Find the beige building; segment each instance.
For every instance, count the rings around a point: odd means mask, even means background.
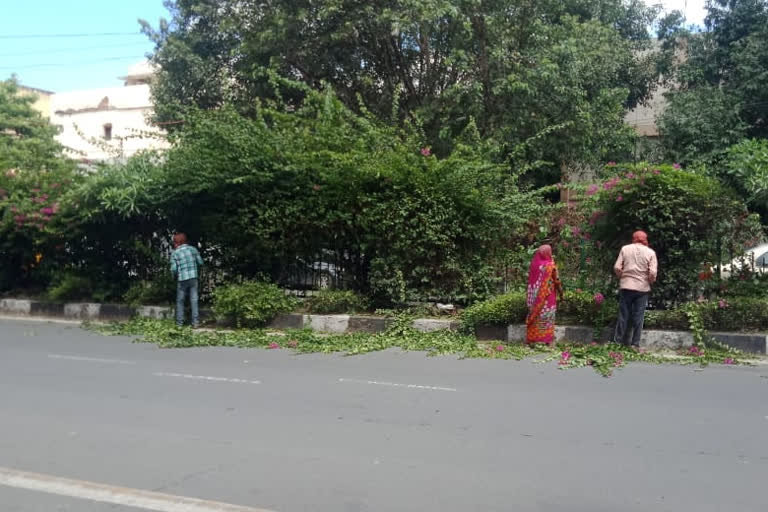
[[[65,148],[67,154],[73,158],[89,161],[113,160],[128,157],[142,150],[168,148],[163,131],[148,122],[153,109],[149,85],[153,72],[148,62],[144,61],[131,67],[122,79],[125,84],[121,87],[79,90],[53,94],[50,99],[51,122],[61,129],[57,139]]]
[[[36,96],[36,101],[32,104],[32,108],[39,112],[45,118],[50,118],[51,109],[50,108],[50,102],[53,92],[27,86],[19,85],[18,87],[20,95],[27,96]]]
[[[659,87],[651,96],[646,105],[639,105],[625,115],[625,123],[634,128],[638,135],[651,138],[658,138],[659,132],[656,120],[663,111],[666,104],[664,94],[669,89],[665,87]]]

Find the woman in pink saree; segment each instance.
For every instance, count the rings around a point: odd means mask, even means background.
[[[555,340],[555,318],[557,306],[557,297],[562,298],[562,285],[559,279],[557,268],[552,256],[552,249],[550,245],[542,245],[536,251],[530,264],[527,292],[527,304],[529,312],[526,321],[527,331],[526,342],[530,344],[535,343],[553,344]]]

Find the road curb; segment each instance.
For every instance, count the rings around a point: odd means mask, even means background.
[[[174,308],[163,306],[141,306],[135,307],[117,304],[84,303],[58,303],[33,300],[8,298],[0,300],[0,315],[101,322],[122,321],[138,316],[148,318],[164,319],[173,317]],[[366,332],[371,333],[384,332],[394,321],[388,318],[360,315],[320,315],[289,313],[278,315],[268,326],[275,329],[300,329],[307,328],[318,332],[335,333]],[[644,330],[640,345],[644,348],[656,350],[685,348],[693,345],[693,336],[689,331]],[[768,355],[768,333],[711,332],[712,336],[722,343],[747,353]],[[483,325],[476,327],[476,337],[482,341],[520,342],[525,339],[526,326],[522,323],[503,326]],[[594,338],[594,328],[585,326],[557,325],[555,335],[557,341],[591,342]],[[423,332],[442,330],[458,331],[460,324],[456,319],[424,318],[412,320],[412,327]],[[599,341],[608,341],[612,335],[612,330],[607,328],[600,333]],[[201,318],[212,318],[212,311],[201,308]]]

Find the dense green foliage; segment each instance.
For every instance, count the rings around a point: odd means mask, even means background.
[[[613,297],[606,297],[599,293],[594,293],[577,290],[567,290],[564,294],[563,300],[558,300],[557,322],[559,323],[594,326],[599,331],[615,319],[617,312],[617,300]],[[526,294],[522,292],[510,292],[475,304],[463,311],[461,317],[462,328],[466,331],[472,332],[477,326],[484,325],[502,326],[525,323],[528,310],[526,303]]]
[[[316,294],[307,299],[305,303],[305,307],[308,313],[327,314],[351,313],[367,311],[371,306],[367,298],[351,290],[321,290]]]
[[[179,0],[167,3],[172,18],[155,28],[143,21],[144,32],[157,44],[152,60],[159,65],[159,77],[153,88],[158,118],[167,122],[185,119],[190,108],[215,109],[228,104],[247,117],[257,116],[254,98],[282,100],[294,105],[303,101],[305,90],[274,88],[280,77],[299,81],[314,91],[329,85],[347,107],[357,110],[361,103],[381,120],[418,120],[425,130],[426,143],[442,156],[451,150],[454,139],[475,120],[481,137],[499,141],[505,156],[521,157],[514,149],[529,140],[525,158],[548,170],[550,183],[557,180],[562,162],[613,157],[629,148],[631,134],[622,123],[624,107],[631,107],[646,98],[654,86],[661,53],[651,51],[648,30],[658,11],[637,0],[559,1],[497,0],[482,3],[463,0],[393,0],[369,2],[346,0],[245,3],[238,1]]]
[[[15,81],[2,81],[0,85],[0,290],[15,287],[44,288],[61,261],[66,258],[64,240],[60,235],[62,227],[66,225],[61,219],[62,197],[65,190],[77,180],[73,163],[62,157],[62,147],[54,140],[56,129],[31,107],[35,97],[20,93]]]
[[[215,316],[221,321],[232,321],[238,327],[256,327],[263,326],[279,314],[291,311],[296,305],[296,300],[288,295],[275,284],[253,281],[217,287],[214,292],[212,305]]]
[[[768,0],[712,0],[707,3],[708,15],[705,21],[706,29],[702,32],[690,33],[667,26],[663,35],[668,45],[675,40],[685,58],[672,72],[674,88],[668,97],[669,105],[661,117],[660,128],[669,159],[685,163],[700,161],[715,163],[720,162],[728,147],[745,137],[768,138],[768,89],[764,86],[768,72]]]
[[[601,184],[587,187],[595,208],[583,229],[592,233],[592,240],[601,243],[601,247],[615,255],[622,244],[628,243],[632,232],[641,228],[648,233],[659,262],[659,276],[653,291],[653,298],[660,303],[681,302],[695,298],[702,292],[701,274],[711,274],[712,268],[720,262],[723,251],[728,247],[738,249],[746,245],[752,245],[761,235],[759,220],[748,212],[744,203],[715,179],[667,166],[650,167],[642,166],[613,167],[614,176]]]

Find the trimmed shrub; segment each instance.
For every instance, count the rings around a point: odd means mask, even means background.
[[[347,290],[322,290],[317,294],[309,298],[306,302],[306,308],[309,313],[329,314],[342,313],[353,313],[366,310],[370,307],[370,303],[367,298],[357,293]]]
[[[128,304],[132,306],[147,305],[162,305],[172,303],[175,296],[175,287],[176,283],[169,272],[167,275],[163,275],[157,279],[149,281],[141,281],[133,284],[123,296],[123,300]]]
[[[510,324],[517,324],[525,322],[527,314],[526,294],[523,292],[510,292],[475,304],[464,311],[461,316],[462,329],[468,332],[474,331],[477,326],[484,325],[504,326]]]
[[[48,289],[47,294],[48,298],[53,301],[60,301],[84,299],[90,299],[94,293],[92,281],[89,278],[73,274],[63,274],[55,280],[53,285]]]
[[[213,312],[218,320],[232,319],[237,327],[256,327],[263,326],[278,314],[290,311],[297,303],[296,299],[287,295],[276,285],[269,283],[251,281],[238,284],[234,284],[218,287],[213,293]]]
[[[701,304],[699,308],[704,327],[709,330],[716,331],[763,330],[768,329],[768,302],[764,299],[744,297],[714,300]]]

